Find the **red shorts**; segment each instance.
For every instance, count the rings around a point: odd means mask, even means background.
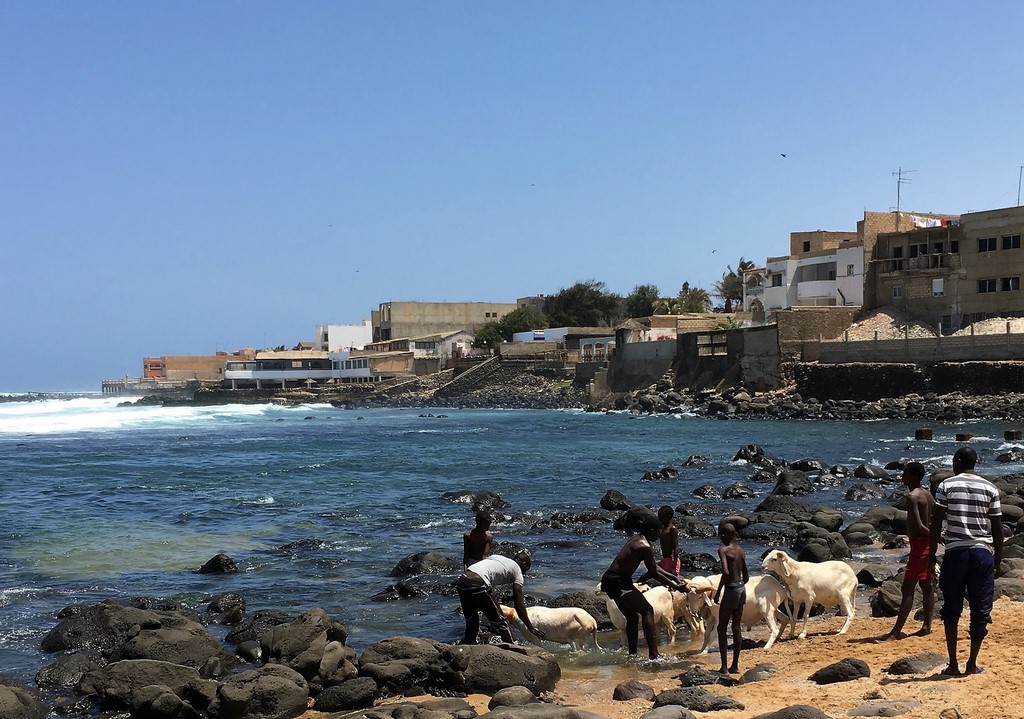
[[[678,574],[681,567],[681,561],[679,558],[665,557],[658,561],[658,566],[668,572],[674,574]]]
[[[934,579],[934,573],[929,561],[930,555],[929,537],[918,536],[910,538],[910,553],[905,572],[905,578],[917,581]]]

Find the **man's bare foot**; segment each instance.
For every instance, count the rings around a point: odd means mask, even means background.
[[[985,671],[984,668],[975,665],[967,664],[965,667],[964,675],[970,675],[981,674]]]
[[[729,671],[727,667],[723,665],[718,671],[722,674],[727,674],[730,672]]]
[[[734,674],[739,674],[740,672],[739,667],[737,666],[733,666],[729,668],[729,672],[727,673]]]
[[[918,630],[915,634],[915,636],[926,636],[930,634],[932,630],[930,626],[922,626],[922,628]]]
[[[957,665],[949,665],[941,671],[941,674],[947,676],[963,676],[959,669]]]
[[[878,642],[884,642],[904,639],[907,635],[901,632],[896,633],[890,632],[890,633],[876,640]]]

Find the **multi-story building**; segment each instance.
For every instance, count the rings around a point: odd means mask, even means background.
[[[743,308],[755,317],[770,316],[776,310],[802,306],[870,306],[875,292],[866,279],[865,268],[869,267],[878,234],[923,224],[937,224],[954,219],[956,215],[938,215],[931,213],[895,213],[865,212],[863,218],[857,222],[857,232],[839,232],[820,230],[790,233],[790,255],[768,258],[764,267],[747,272]]]
[[[314,350],[333,352],[344,350],[361,349],[373,340],[373,329],[370,320],[364,320],[359,324],[331,324],[317,325],[315,332],[316,340],[314,344]]]
[[[403,338],[421,337],[428,335],[450,333],[463,330],[473,333],[485,324],[496,321],[517,308],[516,303],[463,302],[459,303],[435,302],[388,302],[379,304],[379,309],[371,312],[372,342]]]
[[[245,349],[233,353],[219,352],[211,356],[202,355],[147,357],[143,359],[142,379],[177,381],[199,380],[210,381],[218,381],[224,379],[225,363],[230,360],[248,359],[255,356],[255,350]]]
[[[265,388],[311,387],[328,384],[376,382],[394,376],[395,372],[394,358],[382,358],[374,355],[354,356],[348,352],[311,351],[265,351],[257,353],[254,358],[238,361],[233,360],[226,363],[224,378],[230,381],[232,390],[246,387]],[[406,355],[403,370],[411,370],[411,355]],[[379,358],[387,361],[378,362]]]
[[[962,214],[961,218],[935,222],[918,222],[919,226],[878,235],[869,275],[873,307],[896,307],[905,310],[912,316],[949,332],[983,319],[999,316],[1024,316],[1024,299],[1020,284],[1024,269],[1024,250],[1021,246],[1021,238],[1024,233],[1024,206]]]

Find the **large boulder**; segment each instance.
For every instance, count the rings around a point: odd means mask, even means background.
[[[277,625],[264,635],[261,640],[262,655],[265,662],[282,664],[296,671],[308,680],[318,675],[328,642],[338,642],[343,645],[347,638],[347,630],[341,623],[331,620],[322,608],[315,608],[305,612],[292,622],[286,625]]]
[[[216,574],[233,573],[238,571],[237,563],[227,554],[220,553],[210,559],[195,571],[200,574]]]
[[[198,669],[208,664],[218,663],[224,669],[235,666],[238,660],[226,652],[218,641],[203,626],[189,622],[183,626],[142,629],[135,635],[118,644],[110,653],[110,662],[145,659],[182,665]]]
[[[855,477],[861,479],[884,480],[889,480],[890,476],[884,467],[875,464],[863,463],[856,467],[853,473]]]
[[[290,719],[306,712],[309,695],[309,686],[301,675],[285,666],[272,664],[259,669],[232,675],[220,684],[215,698],[208,708],[208,714],[213,719],[240,719],[244,717],[254,719]]]
[[[382,640],[367,647],[360,656],[359,669],[361,674],[373,678],[384,691],[396,695],[413,695],[434,691],[458,689],[463,683],[462,673],[468,662],[468,656],[455,656],[452,646],[421,638],[400,636]]]
[[[47,715],[47,710],[34,691],[20,682],[10,677],[0,677],[0,719],[44,719]]]
[[[292,622],[296,617],[281,611],[257,611],[250,617],[245,618],[226,635],[225,641],[235,645],[240,645],[246,642],[259,642],[263,635],[276,626]]]
[[[772,494],[764,499],[754,510],[758,513],[771,513],[775,515],[783,515],[791,521],[809,521],[814,512],[810,506],[788,495]]]
[[[833,719],[831,717],[815,707],[808,705],[794,705],[771,712],[758,715],[753,719]]]
[[[776,484],[772,491],[772,494],[785,496],[802,495],[812,492],[814,488],[807,476],[803,471],[788,469],[780,473],[777,479]]]
[[[617,490],[612,489],[607,491],[600,501],[600,506],[606,510],[621,511],[625,511],[637,506],[636,503],[626,498],[622,493]]]
[[[76,688],[77,693],[92,697],[103,709],[132,709],[148,703],[141,693],[144,688],[151,686],[160,686],[179,698],[183,695],[187,686],[199,686],[206,682],[195,668],[169,662],[144,659],[128,659],[107,665],[83,675]]]
[[[525,686],[537,695],[554,689],[561,675],[559,665],[552,655],[534,646],[459,645],[452,648],[452,654],[466,658],[466,667],[463,672],[465,692],[491,694],[501,689],[512,686]]]
[[[417,574],[433,574],[454,572],[461,568],[460,564],[454,559],[436,551],[425,551],[409,555],[401,560],[390,572],[390,576],[396,577]]]
[[[41,648],[47,652],[64,652],[81,649],[95,649],[108,654],[117,645],[137,634],[141,630],[202,627],[197,623],[176,611],[142,609],[112,601],[105,601],[99,604],[83,607],[67,607],[57,615],[62,620],[42,639]]]
[[[946,663],[947,659],[946,655],[938,652],[924,652],[899,659],[895,661],[886,669],[887,673],[895,675],[920,674],[926,673]]]
[[[653,701],[655,694],[654,689],[634,678],[619,683],[614,689],[612,695],[613,701],[628,701],[639,698],[648,701]]]

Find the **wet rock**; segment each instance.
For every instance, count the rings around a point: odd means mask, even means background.
[[[820,685],[849,681],[870,676],[870,668],[863,660],[856,658],[846,658],[820,669],[811,675],[809,679]]]
[[[637,506],[637,504],[629,500],[620,492],[616,490],[608,490],[600,501],[600,506],[606,510],[621,511],[625,511]]]
[[[495,513],[502,509],[509,507],[509,503],[496,493],[489,491],[479,491],[461,490],[442,493],[443,498],[455,503],[470,504],[472,512],[485,511]]]
[[[451,573],[461,569],[461,564],[454,559],[436,551],[425,551],[409,555],[403,559],[391,570],[390,575],[394,577],[422,574]]]
[[[806,504],[790,496],[773,494],[764,499],[756,508],[755,512],[769,512],[790,517],[792,521],[808,521],[813,514],[813,510]]]
[[[805,473],[797,470],[788,469],[781,472],[772,491],[772,495],[782,495],[787,496],[808,494],[813,491],[813,486]]]
[[[822,473],[828,471],[828,465],[818,460],[810,459],[805,458],[789,463],[789,469],[796,470],[806,473]]]
[[[232,644],[240,644],[244,642],[253,641],[258,643],[262,636],[275,626],[289,623],[296,618],[292,615],[278,611],[261,611],[256,612],[250,617],[245,619],[226,636],[225,640]]]
[[[693,490],[692,495],[704,499],[722,499],[722,494],[720,489],[712,485],[703,485]]]
[[[142,688],[153,685],[165,687],[176,696],[181,696],[185,687],[191,683],[199,684],[203,681],[197,669],[174,663],[142,659],[119,661],[84,674],[76,688],[77,693],[94,697],[102,709],[120,709],[131,708],[137,694]]]
[[[227,554],[220,553],[211,558],[196,571],[196,573],[203,574],[214,574],[233,573],[238,571],[237,563]]]
[[[500,689],[512,686],[525,686],[538,695],[542,692],[552,691],[561,675],[558,663],[552,655],[534,646],[521,646],[462,645],[451,648],[452,653],[466,657],[466,668],[463,673],[466,692],[492,694]]]
[[[893,577],[893,571],[888,565],[868,564],[862,567],[856,574],[860,585],[868,587],[879,587],[887,580]]]
[[[721,496],[725,499],[747,499],[755,497],[753,489],[747,484],[743,482],[736,482],[725,489]]]
[[[389,586],[384,590],[370,597],[370,600],[374,602],[387,602],[402,599],[408,599],[426,596],[429,594],[418,588],[410,582],[403,581]]]
[[[598,629],[614,629],[610,619],[605,598],[592,591],[579,591],[561,595],[545,602],[545,606],[554,607],[577,607],[583,609],[592,615],[598,623]]]
[[[759,522],[750,524],[736,533],[743,540],[762,545],[771,546],[789,545],[795,538],[796,533],[794,528],[789,524],[766,523]]]
[[[838,531],[842,525],[844,518],[843,514],[837,510],[829,509],[821,509],[816,511],[811,515],[810,522],[812,524],[832,532]]]
[[[849,488],[846,493],[844,498],[848,501],[866,501],[880,499],[884,497],[885,493],[878,488],[870,485],[862,484],[858,484]]]
[[[105,665],[106,661],[95,651],[84,651],[62,656],[55,661],[44,666],[35,674],[35,683],[40,689],[57,690],[70,689],[76,686],[84,674],[98,669]]]
[[[246,603],[244,597],[238,593],[231,592],[218,595],[211,600],[207,606],[207,611],[220,615],[217,619],[218,623],[223,625],[234,626],[240,623],[244,618],[246,607]]]
[[[890,479],[889,473],[882,467],[875,464],[863,463],[857,466],[853,473],[854,477],[861,479],[886,480]]]
[[[716,528],[707,521],[697,517],[684,517],[676,520],[679,536],[685,538],[704,538],[716,536],[717,532]]]
[[[781,470],[775,468],[769,469],[762,469],[756,471],[747,479],[750,481],[760,483],[775,483],[777,480]]]
[[[706,457],[699,455],[690,455],[683,463],[683,467],[690,467],[703,466],[709,464],[710,460]]]

